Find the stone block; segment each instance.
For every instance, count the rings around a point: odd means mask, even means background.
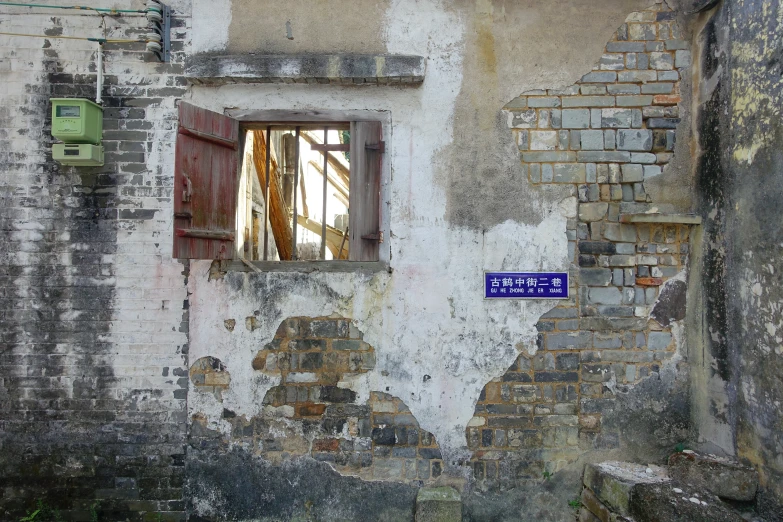
[[[628,25],[628,32],[629,40],[636,41],[640,41],[656,40],[656,33],[655,24],[649,23],[632,23]]]
[[[586,163],[586,182],[591,183],[597,183],[597,165],[594,163]]]
[[[651,118],[647,120],[647,124],[648,128],[653,129],[676,129],[677,125],[679,124],[680,120],[679,118]]]
[[[583,507],[578,514],[577,522],[609,522],[609,519],[603,520],[597,517],[592,513]]]
[[[655,70],[631,70],[629,71],[622,71],[618,73],[618,82],[623,83],[636,83],[653,82],[657,80],[657,75]]]
[[[585,75],[580,79],[581,83],[614,83],[617,79],[617,74],[614,72],[604,71],[599,72],[592,72]],[[565,98],[563,101],[565,102]]]
[[[530,131],[529,149],[532,151],[551,151],[556,149],[558,140],[557,133],[556,131]]]
[[[612,109],[603,109],[601,112],[601,126],[605,128],[631,128],[634,117],[634,109],[616,108]]]
[[[589,295],[588,302],[596,304],[610,304],[617,305],[621,304],[621,293],[616,287],[591,287],[589,290]]]
[[[602,55],[599,61],[599,68],[603,70],[620,70],[624,68],[624,54],[620,53],[607,53]]]
[[[529,136],[527,130],[523,130],[516,133],[516,138],[518,149],[521,151],[525,151],[529,149]]]
[[[630,53],[645,52],[645,46],[644,42],[636,42],[618,41],[616,42],[608,42],[606,46],[606,51],[614,53]]]
[[[191,56],[185,61],[185,74],[187,78],[210,84],[237,83],[266,83],[273,82],[308,83],[308,81],[327,80],[345,81],[352,83],[373,83],[377,84],[394,82],[405,85],[416,85],[424,82],[425,70],[425,58],[421,56],[397,55],[344,54],[315,54],[305,53],[285,55],[279,54],[244,54],[224,55],[210,53]]]
[[[640,94],[641,90],[639,85],[633,84],[612,84],[607,86],[608,93],[613,94],[620,94],[635,95]]]
[[[594,493],[596,498],[617,514],[630,517],[631,511],[631,497],[634,490],[639,484],[669,484],[670,480],[665,469],[657,466],[648,467],[630,463],[610,461],[596,464],[587,464],[583,476],[584,485]],[[651,469],[651,473],[647,473],[647,469]]]
[[[632,243],[636,241],[637,234],[636,230],[636,226],[616,223],[606,223],[604,230],[604,237],[612,241]]]
[[[615,267],[628,267],[636,265],[636,257],[632,255],[614,255],[609,257],[608,261],[608,266]]]
[[[581,138],[581,150],[603,150],[604,144],[603,131],[599,130],[586,130],[580,132]]]
[[[641,86],[641,92],[648,95],[663,94],[671,94],[674,88],[674,84],[669,82],[656,82],[652,83],[645,84]]]
[[[509,110],[522,109],[527,108],[527,96],[520,96],[515,98],[509,102],[503,107],[505,110]]]
[[[575,96],[571,97],[564,97],[562,100],[562,107],[609,107],[614,106],[614,102],[615,100],[613,96]],[[601,74],[608,74],[606,73],[598,73]],[[616,73],[609,73],[613,75]]]
[[[649,164],[653,164],[657,161],[657,157],[651,153],[631,153],[631,162],[634,163]]]
[[[555,129],[561,128],[562,124],[561,113],[560,109],[550,109],[550,119],[551,127]]]
[[[631,517],[637,522],[743,522],[743,518],[719,499],[705,490],[682,484],[671,482],[663,483],[639,484],[633,489],[630,510]]]
[[[593,517],[593,518],[602,522],[609,522],[611,513],[607,507],[601,503],[591,490],[587,488],[583,488],[581,498],[582,508],[580,511],[580,518],[583,512],[589,512]],[[586,520],[590,520],[588,517]]]
[[[581,284],[585,286],[608,286],[612,279],[612,271],[604,268],[582,268],[579,273]]]
[[[667,40],[664,42],[666,50],[688,50],[688,42],[681,40],[677,40],[671,39],[673,40]]]
[[[541,168],[540,164],[529,164],[529,173],[531,182],[536,183],[541,183]]]
[[[590,113],[589,109],[563,109],[561,113],[562,123],[562,127],[566,129],[587,129],[590,125]]]
[[[577,154],[577,161],[582,162],[609,163],[626,163],[630,161],[630,152],[626,151],[579,151]]]
[[[553,168],[551,164],[545,164],[541,166],[541,181],[549,183],[553,181]]]
[[[608,209],[608,203],[602,202],[594,202],[592,203],[581,203],[579,206],[579,217],[580,221],[585,222],[599,221],[605,216]]]
[[[682,452],[671,455],[668,462],[670,475],[674,480],[705,489],[720,497],[737,501],[750,501],[754,499],[757,491],[759,478],[756,470],[742,465],[732,460],[711,455],[705,455],[687,450]]]
[[[639,164],[630,163],[622,165],[622,183],[634,183],[643,181],[643,166]]]
[[[670,71],[659,71],[657,75],[658,77],[658,81],[674,82],[679,81],[680,77],[679,73],[675,69]]]
[[[576,161],[576,157],[575,153],[566,151],[541,151],[539,152],[523,152],[522,155],[525,162],[533,163],[540,162],[571,162]],[[556,132],[555,134],[555,141],[556,139]]]
[[[554,171],[553,181],[557,183],[584,183],[586,178],[586,167],[584,163],[555,163],[553,167]]]
[[[675,66],[678,68],[690,67],[691,63],[691,55],[690,51],[686,50],[677,50],[675,53]]]
[[[566,150],[569,148],[569,144],[570,138],[568,130],[559,130],[558,133],[558,144],[557,146],[559,150]]]
[[[604,131],[604,148],[607,150],[614,150],[616,147],[616,131],[612,129],[608,129]]]
[[[645,129],[634,129],[632,130],[622,130],[618,131],[617,142],[617,147],[620,150],[635,151],[648,151],[652,150],[652,146],[653,140],[652,131]]]
[[[653,350],[663,350],[668,347],[672,340],[672,334],[667,332],[661,332],[655,331],[649,333],[648,340],[648,349]]]
[[[649,56],[650,56],[650,60],[649,64],[651,69],[662,70],[669,70],[673,69],[674,65],[674,59],[671,53],[665,52],[651,52]]]
[[[585,84],[580,86],[580,95],[601,95],[606,94],[606,86],[602,84]]]
[[[581,349],[590,347],[592,342],[592,334],[588,331],[581,331],[572,333],[546,334],[546,348],[550,350]]]
[[[616,96],[616,105],[619,107],[634,107],[651,105],[653,101],[653,96],[649,95],[644,95],[638,96]]]
[[[545,108],[555,108],[560,106],[560,97],[528,97],[528,107]]]
[[[602,128],[601,115],[601,109],[591,109],[590,112],[591,128]]]
[[[535,109],[527,109],[529,110],[511,111],[509,114],[509,127],[520,129],[523,128],[535,128],[537,125],[537,113]]]

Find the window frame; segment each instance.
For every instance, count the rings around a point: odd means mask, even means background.
[[[353,122],[377,122],[380,126],[380,163],[377,210],[378,216],[378,240],[376,244],[377,260],[287,260],[277,261],[249,260],[253,252],[245,252],[240,240],[245,234],[245,224],[235,219],[235,233],[236,239],[232,245],[234,261],[244,265],[252,264],[256,269],[263,266],[265,270],[302,271],[309,268],[323,267],[326,271],[359,269],[374,271],[387,269],[390,258],[390,250],[388,246],[389,228],[389,182],[391,177],[390,156],[388,149],[391,133],[391,119],[388,111],[371,111],[363,110],[341,111],[312,111],[266,110],[247,111],[231,109],[222,111],[222,115],[237,122],[239,147],[236,151],[237,164],[236,171],[234,213],[239,214],[239,198],[247,196],[241,193],[247,187],[240,183],[242,175],[246,134],[248,130],[266,130],[268,125],[292,127],[298,125],[321,129],[329,124],[342,125],[350,124],[353,130]],[[349,195],[354,194],[357,189],[352,175],[350,180]],[[351,173],[353,174],[355,161],[351,161]],[[252,231],[252,217],[248,222]],[[200,259],[191,255],[189,259]],[[251,210],[246,210],[246,214],[251,214]],[[351,197],[351,207],[354,201]]]

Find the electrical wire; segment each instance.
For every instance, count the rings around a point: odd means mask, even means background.
[[[96,42],[100,44],[109,43],[145,43],[150,40],[134,39],[118,39],[96,38],[85,37],[67,36],[52,36],[31,34],[0,32],[0,35],[18,36],[27,37],[34,37],[50,39],[63,39],[82,40]]]
[[[80,6],[76,5],[72,6],[62,6],[43,4],[32,4],[8,2],[0,2],[0,5],[15,6],[20,7],[41,8],[64,9],[87,10],[110,13],[130,13],[143,14],[147,12],[147,10],[131,10],[107,8],[98,8],[86,6]]]

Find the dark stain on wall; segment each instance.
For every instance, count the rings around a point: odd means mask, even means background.
[[[141,124],[147,102],[113,94],[118,77],[107,74],[104,95],[104,143],[107,163],[102,167],[66,167],[53,162],[51,155],[51,98],[95,98],[96,75],[94,63],[91,74],[70,74],[47,39],[43,45],[43,75],[25,87],[29,105],[1,112],[3,129],[20,127],[19,112],[25,117],[26,126],[18,133],[35,141],[26,151],[3,155],[1,169],[14,174],[18,182],[0,189],[0,249],[2,253],[0,292],[3,312],[0,316],[0,427],[0,519],[15,520],[34,509],[37,499],[59,512],[63,519],[88,520],[92,511],[102,520],[140,520],[143,512],[182,512],[181,494],[184,446],[184,416],[162,415],[159,408],[149,406],[159,400],[175,402],[161,390],[118,381],[112,363],[119,346],[109,339],[116,307],[116,276],[117,237],[119,228],[132,229],[136,223],[133,210],[120,210],[135,193],[134,177],[146,172],[147,133],[121,130],[132,119]],[[15,136],[1,135],[3,150],[19,149],[7,141]],[[49,33],[58,35],[63,27],[54,27]]]
[[[783,227],[783,151],[783,130],[780,118],[783,90],[781,79],[780,13],[783,8],[778,0],[760,1],[725,0],[718,8],[701,35],[705,44],[702,59],[704,81],[720,74],[718,86],[700,110],[699,129],[703,154],[697,173],[705,235],[703,284],[707,297],[707,343],[717,361],[717,372],[726,383],[729,397],[730,423],[734,430],[737,456],[761,471],[761,487],[757,500],[760,514],[770,520],[783,520],[783,469],[781,465],[780,427],[783,422],[783,413],[779,405],[783,399],[783,359],[780,354],[780,306],[783,301]]]
[[[245,450],[236,448],[226,453],[218,453],[209,448],[190,447],[187,468],[189,478],[187,492],[191,510],[190,522],[209,522],[223,520],[241,520],[250,519],[263,521],[308,520],[318,521],[345,520],[413,521],[417,487],[403,484],[386,482],[368,482],[355,478],[341,476],[326,464],[307,459],[297,459],[275,466],[256,458]]]

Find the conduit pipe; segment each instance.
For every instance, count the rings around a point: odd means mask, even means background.
[[[103,76],[103,44],[99,44],[97,55],[97,83],[96,104],[101,105],[102,103],[102,92],[104,79]]]

